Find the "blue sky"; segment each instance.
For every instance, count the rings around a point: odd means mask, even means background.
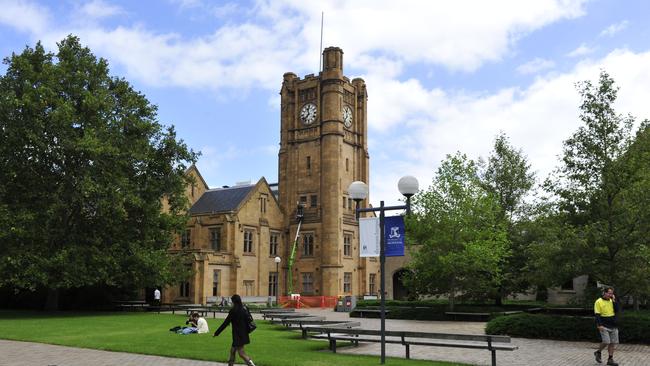
[[[395,202],[399,197],[395,184],[402,175],[415,175],[426,188],[444,156],[460,150],[473,158],[488,155],[495,135],[503,130],[514,145],[525,152],[540,181],[557,165],[562,143],[579,126],[578,113],[579,98],[573,84],[581,80],[596,80],[600,69],[608,71],[621,87],[617,108],[620,113],[630,113],[642,120],[650,117],[650,1],[581,0],[405,1],[363,0],[302,1],[298,0],[250,1],[165,0],[155,1],[40,1],[0,0],[0,55],[5,57],[39,40],[51,51],[68,34],[74,34],[97,55],[108,59],[112,75],[124,77],[159,107],[159,121],[176,126],[180,138],[203,155],[197,165],[211,188],[264,177],[271,182],[277,181],[277,157],[279,137],[279,92],[283,72],[291,71],[301,76],[318,72],[321,12],[325,13],[323,46],[338,46],[344,50],[344,73],[351,78],[362,77],[367,82],[369,97],[369,145],[371,161],[371,201]]]

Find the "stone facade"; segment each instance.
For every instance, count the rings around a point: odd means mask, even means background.
[[[354,202],[348,197],[347,188],[351,182],[359,180],[369,183],[369,159],[367,141],[367,94],[365,82],[361,79],[350,80],[343,75],[343,50],[331,46],[323,52],[323,70],[318,76],[308,75],[301,79],[292,73],[284,73],[281,91],[281,129],[277,191],[262,178],[255,185],[239,186],[210,190],[195,166],[188,170],[196,182],[186,192],[192,205],[187,229],[169,251],[188,251],[195,257],[191,266],[193,276],[186,282],[163,290],[163,302],[201,303],[237,293],[244,296],[268,296],[274,294],[276,280],[280,295],[288,292],[288,262],[298,228],[297,211],[298,203],[302,206],[303,220],[296,247],[292,292],[304,295],[324,296],[376,294],[379,288],[379,262],[374,258],[360,258],[358,227],[355,217]],[[276,255],[283,259],[277,275],[274,259]],[[247,190],[247,195],[238,194]]]

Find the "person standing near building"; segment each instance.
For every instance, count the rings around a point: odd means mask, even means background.
[[[607,348],[609,356],[606,365],[615,366],[619,366],[613,359],[616,344],[620,343],[617,323],[618,303],[615,297],[613,287],[605,288],[601,297],[597,299],[594,305],[594,310],[597,329],[598,329],[602,340],[598,350],[593,353],[597,362],[602,364],[602,350]]]
[[[236,294],[231,297],[232,303],[233,304],[226,318],[219,328],[215,331],[214,336],[218,336],[230,323],[232,326],[232,345],[230,349],[230,354],[228,362],[228,366],[234,366],[236,352],[243,359],[248,366],[255,366],[255,365],[249,356],[245,353],[244,348],[245,345],[250,343],[248,321],[248,310],[244,307],[240,296]]]
[[[154,305],[156,306],[160,306],[161,304],[161,293],[159,289],[157,288],[155,288],[154,295]]]

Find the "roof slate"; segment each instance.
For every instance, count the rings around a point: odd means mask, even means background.
[[[238,186],[227,188],[222,188],[206,191],[192,206],[189,211],[190,215],[199,214],[210,213],[227,212],[235,210],[246,197],[252,189],[254,189],[255,185],[248,185],[244,186]]]

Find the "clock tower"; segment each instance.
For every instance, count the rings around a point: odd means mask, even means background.
[[[304,295],[331,296],[346,294],[360,295],[376,291],[375,280],[379,268],[376,259],[359,258],[359,237],[354,203],[348,196],[347,188],[351,182],[359,180],[369,183],[369,161],[367,139],[367,95],[365,82],[359,78],[350,80],[343,75],[343,51],[336,47],[329,47],[323,51],[323,69],[318,76],[311,74],[301,79],[291,72],[284,74],[281,92],[281,130],[279,158],[279,203],[285,215],[285,226],[289,235],[285,257],[289,257],[298,226],[296,211],[299,203],[303,208],[303,220],[296,250],[295,263],[292,270],[294,291]]]

